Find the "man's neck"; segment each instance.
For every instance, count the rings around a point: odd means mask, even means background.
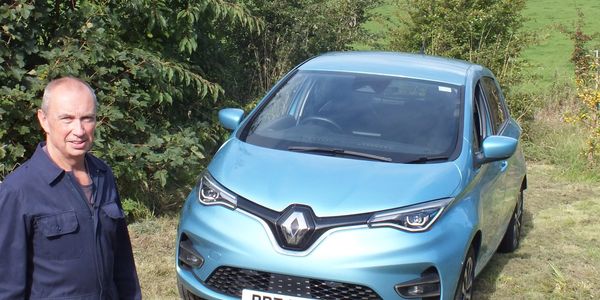
[[[69,159],[61,157],[60,152],[56,149],[46,144],[45,150],[51,160],[60,168],[68,172],[77,172],[86,171],[85,162],[85,158],[84,156],[73,159]]]
[[[92,183],[91,177],[90,177],[85,164],[85,157],[75,160],[67,160],[67,161],[59,159],[58,151],[55,149],[46,145],[43,149],[47,154],[52,161],[60,168],[67,172],[71,172],[80,185],[88,185]]]

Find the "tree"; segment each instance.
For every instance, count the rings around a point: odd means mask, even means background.
[[[532,35],[521,28],[525,19],[521,13],[525,6],[525,0],[449,0],[445,1],[431,0],[397,0],[396,7],[406,13],[398,16],[402,23],[390,31],[390,47],[394,50],[413,52],[422,52],[429,54],[466,60],[486,66],[497,76],[507,96],[507,102],[514,116],[521,121],[533,121],[535,105],[534,97],[525,91],[517,91],[511,88],[518,85],[523,79],[522,69],[526,62],[520,58],[521,51],[532,41]]]
[[[224,92],[222,87],[214,81],[212,53],[204,49],[217,49],[222,41],[214,38],[222,26],[232,26],[250,32],[259,30],[263,23],[251,16],[243,6],[219,0],[204,0],[174,1],[158,0],[110,1],[106,0],[76,1],[15,0],[3,3],[0,8],[0,176],[4,176],[33,152],[38,141],[43,138],[34,116],[40,102],[43,88],[48,81],[59,76],[70,75],[80,77],[90,83],[96,91],[100,104],[94,152],[110,163],[117,177],[123,197],[143,200],[152,209],[169,205],[169,198],[181,199],[181,195],[172,195],[182,186],[189,186],[222,135],[214,124],[214,111]]]
[[[446,1],[414,0],[409,4],[399,0],[399,5],[406,9],[408,17],[403,19],[405,26],[393,30],[391,44],[393,48],[408,51],[419,51],[422,47],[427,54],[445,56],[466,60],[488,66],[501,80],[510,75],[510,71],[526,43],[527,35],[520,31],[525,18],[520,14],[525,6],[525,0],[450,0]]]
[[[250,100],[256,96],[261,95],[288,71],[296,65],[307,59],[324,52],[335,51],[343,51],[352,49],[352,44],[370,36],[362,25],[373,16],[371,10],[380,4],[382,0],[282,0],[278,1],[260,0],[241,0],[254,16],[261,18],[266,26],[259,32],[243,31],[236,27],[224,28],[224,35],[230,48],[224,51],[228,57],[226,67],[230,74],[238,74],[249,81],[229,80],[222,84],[231,96],[240,100]]]
[[[96,92],[100,103],[96,141],[93,151],[111,165],[118,179],[125,206],[139,216],[148,215],[147,209],[156,210],[177,206],[226,133],[216,123],[216,110],[225,104],[238,105],[237,100],[250,100],[261,94],[294,65],[321,52],[350,49],[350,45],[365,34],[361,26],[370,16],[369,10],[380,2],[363,0],[284,0],[280,1],[250,0],[229,1],[223,0],[78,0],[13,0],[0,5],[0,179],[30,156],[43,136],[35,118],[45,84],[53,78],[68,75],[77,76],[90,83]]]
[[[588,167],[596,167],[600,156],[600,58],[597,49],[594,56],[587,43],[594,37],[598,37],[598,33],[591,34],[587,34],[583,32],[584,18],[583,12],[578,11],[578,18],[575,26],[575,30],[570,30],[563,26],[559,29],[572,40],[574,46],[571,59],[574,64],[575,81],[577,94],[576,97],[578,108],[578,112],[570,112],[565,115],[565,121],[571,123],[580,123],[587,132],[586,147],[583,151],[587,159]]]

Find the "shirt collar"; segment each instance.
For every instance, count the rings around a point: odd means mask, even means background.
[[[65,174],[65,170],[57,166],[45,152],[43,149],[46,143],[41,141],[38,145],[31,159],[31,163],[37,168],[45,182],[51,185]],[[104,165],[97,163],[95,159],[92,158],[91,154],[86,153],[85,158],[89,171],[91,177],[97,176],[98,173],[102,173],[106,172],[106,168]]]

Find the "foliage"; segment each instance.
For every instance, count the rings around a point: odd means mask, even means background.
[[[589,35],[584,33],[582,29],[583,21],[583,13],[580,12],[578,21],[574,31],[570,31],[564,28],[561,30],[573,40],[574,47],[571,59],[575,66],[575,79],[577,92],[578,108],[578,112],[570,112],[565,115],[565,121],[573,123],[581,123],[587,132],[586,147],[584,151],[589,166],[595,166],[600,158],[600,59],[596,50],[595,56],[591,55],[591,51],[587,48],[587,43],[593,38]]]
[[[462,0],[433,1],[429,0],[397,0],[396,5],[403,14],[398,16],[402,26],[392,29],[390,33],[391,38],[390,47],[395,50],[414,52],[422,50],[427,54],[449,57],[466,60],[483,65],[492,70],[499,80],[508,96],[508,103],[514,115],[523,120],[532,120],[535,104],[530,100],[535,98],[530,94],[519,94],[510,88],[522,80],[522,70],[524,63],[518,56],[531,40],[531,35],[521,30],[525,19],[521,13],[525,6],[525,0],[482,0],[478,1]]]
[[[122,199],[122,207],[125,212],[128,223],[133,223],[134,221],[138,221],[154,217],[154,214],[142,203],[138,201],[128,198],[124,198],[126,199]]]
[[[215,110],[224,94],[223,88],[215,82],[212,70],[215,64],[208,49],[217,49],[222,42],[214,37],[221,26],[233,26],[249,32],[258,31],[263,24],[240,5],[219,0],[204,0],[174,1],[158,0],[110,1],[106,0],[76,1],[14,0],[0,4],[0,175],[4,176],[16,166],[30,156],[39,140],[43,139],[34,116],[40,101],[44,85],[51,79],[66,75],[77,76],[89,82],[96,91],[100,104],[94,153],[112,165],[124,198],[143,200],[152,210],[168,205],[171,198],[182,199],[172,192],[192,185],[196,175],[216,146],[223,134],[215,125]]]
[[[52,79],[67,75],[79,77],[91,84],[99,98],[98,124],[93,152],[111,165],[118,180],[119,187],[129,213],[142,215],[176,207],[227,133],[217,125],[216,110],[223,105],[244,106],[231,99],[250,100],[261,94],[295,64],[322,52],[348,49],[350,44],[364,35],[361,24],[369,18],[368,10],[380,2],[363,0],[288,0],[282,1],[248,0],[230,2],[223,0],[145,0],[119,1],[99,0],[76,1],[12,0],[0,5],[0,179],[30,156],[39,141],[43,138],[35,117],[45,84]],[[145,207],[138,206],[134,201],[142,201]]]
[[[524,30],[537,33],[539,42],[529,46],[522,52],[522,57],[531,64],[524,69],[526,80],[531,76],[538,77],[537,80],[529,82],[525,88],[533,91],[537,94],[550,92],[553,86],[557,84],[566,88],[575,88],[573,69],[573,63],[569,60],[572,49],[572,44],[567,35],[561,33],[557,28],[557,24],[566,24],[572,29],[577,17],[577,10],[584,10],[586,15],[584,30],[592,32],[600,29],[600,6],[596,0],[559,1],[537,0],[528,0],[523,13],[527,20],[524,24]],[[590,43],[599,43],[600,39],[595,39]],[[543,103],[547,103],[546,98]]]
[[[232,78],[222,83],[229,95],[240,100],[251,100],[255,97],[261,95],[276,81],[297,64],[311,57],[324,52],[350,50],[352,43],[370,36],[362,25],[373,17],[372,9],[380,4],[382,0],[282,0],[278,1],[260,0],[242,0],[253,15],[264,20],[265,28],[259,33],[240,30],[236,27],[224,28],[224,34],[231,48],[224,50],[230,60],[226,67],[230,74],[235,74],[237,78],[248,78],[246,82],[237,81]]]

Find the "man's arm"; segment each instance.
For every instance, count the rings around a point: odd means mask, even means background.
[[[141,299],[141,291],[138,278],[134,260],[130,238],[127,227],[126,221],[124,218],[118,223],[116,245],[115,249],[114,272],[113,276],[119,295],[119,299],[134,299],[136,300]],[[120,197],[118,196],[117,202],[120,209],[122,210],[122,206],[120,202]]]
[[[28,236],[27,232],[28,228],[27,224],[28,220],[22,208],[23,203],[20,192],[9,187],[3,182],[0,186],[0,264],[1,268],[0,275],[0,299],[25,299],[28,294],[26,290],[27,284],[27,276]]]
[[[119,293],[119,299],[141,299],[141,292],[133,256],[131,244],[125,221],[123,221],[121,228],[118,229],[118,243],[115,255],[114,279]]]

